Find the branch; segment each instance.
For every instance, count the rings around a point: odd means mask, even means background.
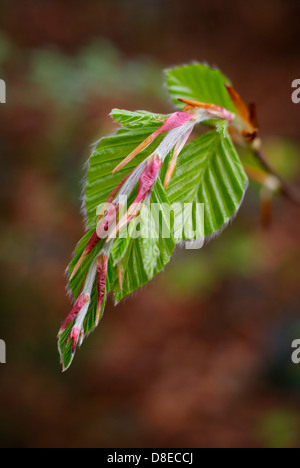
[[[269,163],[261,149],[255,149],[254,154],[256,158],[260,163],[265,170],[270,174],[274,176],[279,180],[281,185],[280,189],[280,193],[286,198],[293,203],[298,206],[300,206],[300,192],[296,189],[288,184],[274,169]]]

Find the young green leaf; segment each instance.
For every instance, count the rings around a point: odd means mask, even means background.
[[[169,261],[176,245],[173,236],[173,224],[169,209],[170,204],[162,185],[160,179],[157,180],[151,198],[151,207],[144,205],[141,210],[141,215],[148,226],[139,222],[140,218],[132,221],[128,227],[126,237],[116,239],[112,249],[112,255],[115,266],[121,261],[124,272],[122,288],[121,290],[119,282],[115,282],[113,289],[114,295],[117,302],[143,285],[147,283],[157,274],[162,270]],[[148,230],[148,237],[136,236],[132,230]]]
[[[134,112],[125,110],[117,109],[113,109],[110,114],[116,123],[120,123],[124,127],[130,129],[152,127],[158,128],[161,124],[162,125],[167,118],[167,116],[162,114],[157,114],[145,111],[138,111]]]
[[[186,203],[198,202],[204,204],[204,236],[208,237],[215,234],[228,224],[239,208],[248,185],[248,179],[245,173],[243,166],[227,132],[221,132],[214,130],[199,137],[187,145],[182,152],[177,167],[176,174],[173,178],[168,189],[168,196],[171,203],[181,202]]]
[[[142,111],[134,112],[114,109],[111,114],[115,121],[125,126],[113,135],[101,139],[90,157],[85,190],[85,206],[88,230],[78,245],[74,257],[69,266],[69,287],[76,301],[70,313],[60,329],[58,343],[63,369],[69,368],[76,350],[83,340],[97,325],[104,311],[107,294],[112,291],[117,302],[151,280],[168,262],[178,242],[209,238],[224,228],[236,213],[244,197],[248,181],[241,162],[228,134],[228,125],[232,120],[231,111],[236,111],[223,84],[229,82],[219,71],[200,64],[189,65],[166,71],[169,90],[175,103],[181,109],[178,98],[200,101],[208,104],[185,109],[188,112],[177,112],[168,116]],[[195,125],[211,118],[216,129],[194,140],[184,148]],[[128,209],[124,207],[121,197],[125,193],[128,197]],[[122,180],[124,185],[120,198],[116,197]],[[116,207],[118,220],[114,226],[112,218]],[[109,200],[113,205],[106,209],[102,206]],[[105,239],[106,230],[109,237]]]
[[[225,84],[230,84],[229,80],[217,69],[215,69],[203,64],[196,63],[191,65],[180,66],[175,68],[167,69],[165,72],[168,90],[174,103],[179,109],[183,109],[185,105],[177,100],[181,98],[199,101],[205,103],[215,104],[221,106],[230,111],[235,113],[236,111],[229,96],[225,87]]]
[[[116,134],[101,139],[90,157],[85,190],[85,208],[88,226],[94,226],[97,213],[97,207],[105,202],[110,194],[121,181],[127,175],[143,160],[152,153],[153,149],[161,140],[162,136],[158,137],[157,142],[151,145],[138,155],[136,159],[132,161],[117,173],[111,173],[115,168],[125,157],[154,131],[154,127],[142,128],[132,129],[119,129]]]

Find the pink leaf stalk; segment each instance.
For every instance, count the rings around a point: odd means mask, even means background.
[[[109,230],[113,223],[116,223],[117,213],[118,215],[119,206],[115,204],[111,204],[109,208],[101,221],[98,225],[90,240],[86,246],[82,254],[74,268],[70,277],[70,282],[77,272],[81,265],[85,259],[91,252],[101,239],[106,237]]]
[[[118,185],[111,193],[105,203],[104,206],[103,210],[99,213],[98,220],[99,222],[105,213],[105,205],[107,205],[112,204],[116,196],[119,192],[125,183],[128,179],[131,174],[130,172]]]
[[[185,110],[187,111],[192,109],[196,109],[196,108],[205,110],[208,114],[208,117],[227,120],[230,124],[232,122],[235,116],[235,114],[220,106],[213,104],[200,102],[192,100],[189,100],[180,98],[177,100],[186,104]]]
[[[115,203],[112,203],[108,209],[102,220],[98,225],[96,229],[96,232],[99,239],[101,239],[107,236],[108,231],[113,224],[114,223],[116,223],[117,216],[119,209],[119,205]]]
[[[102,254],[98,257],[97,262],[97,287],[98,295],[96,315],[95,326],[97,326],[99,322],[102,307],[104,298],[105,297],[106,283],[108,263],[109,256],[105,254]]]
[[[77,327],[74,327],[71,332],[66,342],[66,345],[69,341],[71,337],[72,343],[72,354],[74,354],[75,353],[78,342],[78,340],[81,334],[82,334],[82,330]]]
[[[109,228],[110,220],[113,222],[116,218],[117,214],[117,209],[115,206],[115,212],[113,209],[105,214],[104,212],[101,212],[98,217],[99,222],[104,215],[103,221],[103,225],[102,222],[98,225],[96,230],[93,234],[90,240],[84,250],[80,258],[74,268],[71,275],[69,280],[71,281],[74,277],[83,262],[93,249],[98,243],[103,234],[106,233]],[[106,205],[111,205],[116,196],[130,176],[129,174],[123,178],[116,188],[112,191],[104,205],[104,210]]]
[[[164,183],[164,188],[167,189],[176,167],[178,157],[180,153],[184,147],[192,132],[193,128],[192,126],[187,132],[176,144],[175,148],[174,149],[173,156],[168,168],[165,178]]]
[[[158,175],[162,165],[162,160],[158,156],[154,155],[154,156],[149,162],[147,166],[143,172],[141,176],[137,196],[134,203],[138,204],[142,202],[153,187]]]
[[[160,171],[162,164],[162,160],[155,154],[149,161],[147,165],[140,178],[140,182],[136,199],[134,201],[126,213],[119,222],[115,229],[112,231],[107,240],[108,243],[114,238],[115,238],[118,232],[129,223],[132,219],[138,215],[138,211],[141,204],[145,199],[147,195],[151,193],[152,189]]]
[[[79,313],[83,307],[89,300],[90,299],[89,295],[85,294],[81,294],[78,298],[74,306],[63,323],[58,333],[62,333],[68,326],[71,323],[76,319]]]
[[[114,169],[113,173],[118,171],[132,160],[136,156],[143,150],[149,146],[161,133],[167,132],[175,128],[181,127],[183,125],[192,120],[196,118],[196,114],[192,113],[182,112],[177,112],[170,115],[164,123],[153,133],[148,137],[134,150]]]

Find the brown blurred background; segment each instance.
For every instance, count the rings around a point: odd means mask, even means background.
[[[61,374],[56,347],[56,333],[70,306],[65,290],[64,270],[84,229],[79,212],[82,170],[92,142],[114,128],[108,114],[113,106],[170,113],[172,106],[163,87],[162,69],[167,66],[196,60],[219,66],[230,78],[247,101],[257,101],[262,132],[270,159],[291,180],[299,184],[299,139],[300,107],[291,102],[291,82],[300,77],[299,0],[212,1],[168,0],[4,1],[0,3],[0,77],[7,82],[7,104],[0,104],[1,208],[0,251],[1,269],[1,297],[0,338],[7,342],[7,365],[0,365],[0,447],[300,447],[300,367],[291,363],[291,341],[300,337],[299,243],[300,223],[299,209],[282,200],[276,200],[273,226],[266,232],[259,225],[259,193],[255,187],[250,188],[244,205],[234,224],[220,238],[201,251],[178,251],[167,269],[149,285],[116,307],[109,301],[101,326],[84,344],[69,372]]]

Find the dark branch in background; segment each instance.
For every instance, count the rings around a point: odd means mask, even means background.
[[[254,150],[254,154],[256,158],[260,163],[263,168],[270,174],[274,176],[279,180],[281,185],[280,190],[281,195],[282,195],[297,206],[300,206],[300,192],[296,189],[288,184],[273,168],[269,163],[266,158],[262,150],[259,149]]]
[[[240,134],[253,151],[256,158],[260,163],[263,169],[272,176],[276,177],[280,184],[279,192],[290,201],[300,207],[300,192],[288,184],[273,168],[268,162],[267,158],[264,155],[260,147],[261,143],[258,135],[259,129],[256,105],[253,103],[247,105],[236,90],[232,86],[225,84],[226,89],[235,107],[243,125],[243,129],[239,131]]]

